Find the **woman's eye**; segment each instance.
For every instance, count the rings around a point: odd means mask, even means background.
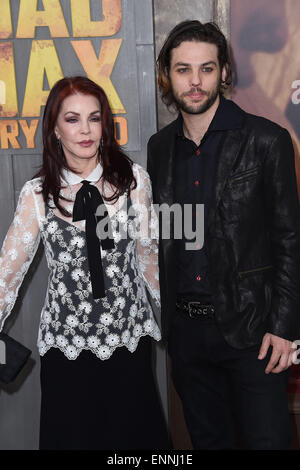
[[[99,117],[92,117],[91,120],[93,122],[100,122],[101,120],[101,118]]]
[[[76,118],[70,118],[66,119],[66,122],[70,123],[74,123],[78,121],[77,120]]]

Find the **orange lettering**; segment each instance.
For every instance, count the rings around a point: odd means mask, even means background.
[[[38,119],[34,119],[30,122],[29,126],[26,120],[20,120],[19,122],[25,136],[26,140],[26,148],[35,148],[35,142],[34,140],[38,125],[39,121]]]
[[[1,0],[1,4],[0,25],[0,39],[6,39],[12,36],[12,24],[11,15],[10,4],[9,0]]]
[[[13,149],[19,149],[21,148],[19,142],[18,143],[17,136],[19,135],[19,131],[18,124],[16,120],[0,120],[0,132],[1,148],[4,149],[8,149],[10,144]]]
[[[128,141],[128,131],[127,120],[125,117],[119,116],[114,116],[113,121],[114,119],[115,137],[119,145],[122,146],[126,145]]]
[[[96,55],[92,44],[90,40],[76,41],[70,41],[88,77],[94,81],[103,88],[108,98],[113,114],[127,113],[110,78],[122,41],[122,39],[110,39],[108,40],[103,40],[100,52],[98,58]]]
[[[44,10],[37,10],[37,0],[21,0],[20,5],[17,30],[16,35],[17,38],[35,38],[35,27],[48,26],[52,37],[69,37],[69,34],[59,0],[43,0]]]
[[[71,0],[72,25],[74,37],[92,37],[111,36],[115,34],[120,30],[122,22],[122,7],[121,0],[102,0],[102,5],[103,21],[91,21],[90,0]]]
[[[54,83],[63,77],[62,71],[53,40],[33,40],[32,43],[30,58],[28,69],[26,86],[22,114],[23,117],[34,117],[40,115],[40,107],[45,105],[49,92],[49,90],[44,90],[43,87],[44,74],[46,73],[50,88],[54,85]]]
[[[12,42],[2,42],[0,45],[0,78],[2,91],[1,95],[0,117],[12,117],[18,114],[17,92],[16,85],[15,73],[14,60],[14,55]]]

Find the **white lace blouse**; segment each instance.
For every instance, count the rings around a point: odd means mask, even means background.
[[[38,339],[39,355],[43,355],[52,347],[58,348],[70,359],[76,359],[83,349],[89,349],[101,359],[108,359],[117,347],[124,346],[134,353],[140,337],[149,335],[158,341],[161,337],[146,291],[147,290],[160,308],[158,265],[158,222],[152,203],[152,192],[148,174],[141,166],[134,164],[133,169],[137,184],[136,190],[131,191],[130,196],[124,195],[114,204],[106,203],[107,210],[110,218],[115,245],[111,250],[101,250],[106,297],[98,299],[93,299],[87,256],[85,233],[85,221],[73,222],[71,217],[64,217],[52,203],[49,208],[45,207],[41,193],[41,179],[37,178],[26,182],[22,189],[13,221],[5,238],[0,257],[0,332],[16,300],[19,288],[34,256],[41,238],[44,245],[47,262],[50,273],[45,301],[41,312]],[[81,186],[81,178],[73,173],[64,172],[62,194],[71,201],[61,202],[71,215],[76,194]],[[112,190],[108,184],[101,184],[101,167],[99,166],[86,178],[108,196]]]

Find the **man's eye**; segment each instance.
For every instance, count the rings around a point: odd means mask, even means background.
[[[185,68],[182,68],[177,70],[179,73],[184,73],[188,71],[189,70]]]
[[[202,70],[204,72],[209,72],[207,73],[212,72],[213,69],[210,67],[203,67]]]

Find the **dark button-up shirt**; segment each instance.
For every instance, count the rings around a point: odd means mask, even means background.
[[[183,119],[180,113],[178,117],[178,129],[176,139],[176,149],[174,170],[175,192],[176,202],[182,206],[182,214],[184,204],[191,204],[193,208],[192,229],[195,230],[196,225],[196,204],[204,204],[204,230],[207,222],[219,153],[227,130],[237,127],[237,121],[232,109],[232,103],[221,96],[219,105],[212,121],[199,146],[184,136],[183,129]],[[209,274],[209,269],[205,243],[202,248],[198,247],[194,250],[187,250],[185,245],[192,240],[186,239],[183,225],[183,238],[177,241],[177,270],[178,276],[177,297],[192,300],[198,300],[204,303],[213,303]]]

